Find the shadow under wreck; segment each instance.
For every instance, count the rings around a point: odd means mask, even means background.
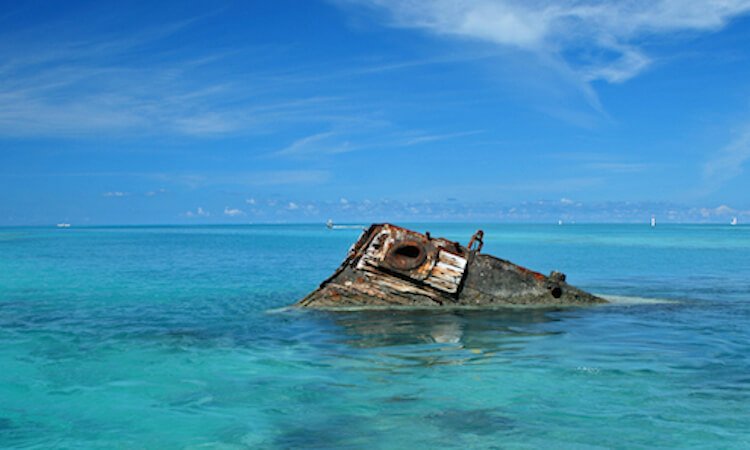
[[[467,246],[442,238],[437,238],[390,224],[374,224],[369,227],[350,250],[343,264],[314,291],[298,302],[295,306],[307,308],[329,309],[380,308],[485,308],[514,306],[539,307],[576,306],[607,303],[605,300],[567,284],[565,275],[554,271],[547,276],[493,256],[480,253],[483,245],[483,231],[477,231]]]

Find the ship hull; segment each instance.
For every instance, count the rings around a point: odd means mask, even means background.
[[[491,255],[481,253],[481,232],[466,246],[441,238],[436,238],[389,224],[376,224],[367,229],[350,251],[342,265],[314,291],[297,303],[297,307],[325,309],[372,308],[468,308],[580,306],[607,303],[604,299],[567,284],[565,275],[554,271],[547,276]]]

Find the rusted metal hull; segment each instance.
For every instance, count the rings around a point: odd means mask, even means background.
[[[565,283],[565,275],[555,272],[547,276],[490,255],[480,253],[483,234],[479,230],[467,246],[441,238],[436,238],[389,224],[375,224],[365,231],[349,252],[346,259],[333,275],[322,283],[320,287],[298,302],[296,306],[310,308],[327,309],[365,307],[380,308],[396,308],[401,307],[430,308],[471,307],[479,308],[513,306],[569,306],[607,303],[602,299]]]

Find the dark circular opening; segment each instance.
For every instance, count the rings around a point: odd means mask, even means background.
[[[412,245],[406,245],[396,249],[394,252],[394,255],[407,258],[414,259],[419,257],[421,253],[421,249],[416,246]]]
[[[405,241],[397,244],[391,249],[385,261],[387,265],[396,270],[411,270],[423,264],[426,259],[426,250],[421,243],[413,241]]]
[[[550,290],[551,294],[554,298],[560,298],[562,294],[562,290],[561,288],[556,286],[557,287],[554,287]]]

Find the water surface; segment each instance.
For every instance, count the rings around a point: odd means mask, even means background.
[[[617,300],[613,305],[585,309],[431,313],[417,312],[273,312],[301,298],[335,269],[358,234],[357,230],[328,230],[318,225],[219,227],[0,228],[0,447],[37,448],[626,448],[749,448],[750,436],[750,228],[722,226],[573,225],[569,226],[416,224],[417,229],[464,242],[480,225],[485,231],[485,251],[546,273],[554,269],[567,273],[570,283]]]

